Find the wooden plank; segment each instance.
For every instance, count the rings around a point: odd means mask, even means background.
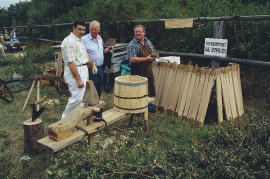
[[[54,152],[56,152],[78,141],[82,139],[86,136],[85,132],[79,130],[77,131],[72,133],[72,135],[58,142],[53,140],[54,139],[50,139],[48,136],[42,139],[38,140],[38,144],[39,143],[45,146],[49,149],[53,151]],[[86,128],[88,129],[84,128],[89,132],[91,132],[93,130],[97,130],[100,126],[104,125],[103,122],[97,122]]]
[[[60,141],[72,135],[72,129],[70,128],[69,130],[62,132],[57,133],[51,132],[49,130],[49,138],[50,138],[58,142],[59,141]]]
[[[218,121],[219,126],[223,121],[223,112],[222,97],[221,81],[220,75],[221,71],[220,73],[220,68],[217,68],[216,71],[216,93],[217,105]]]
[[[237,63],[238,78],[239,89],[238,87],[239,91],[239,96],[238,96],[240,99],[239,98],[240,102],[240,116],[242,117],[244,114],[243,99],[242,91],[241,84],[240,68],[240,67],[239,63],[238,65]]]
[[[221,80],[222,94],[224,105],[225,111],[225,115],[227,120],[230,121],[232,117],[231,111],[229,103],[228,95],[227,82],[225,72],[225,68],[223,68],[225,67],[221,68],[221,72],[220,77]]]
[[[160,112],[165,113],[168,105],[170,96],[172,89],[172,87],[174,82],[177,66],[177,64],[175,63],[169,63],[169,67],[168,67],[164,81],[163,86],[160,102],[158,109]]]
[[[198,73],[199,75],[200,71],[199,67],[195,67],[192,72],[191,78],[189,86],[188,95],[187,93],[187,98],[183,114],[182,119],[183,120],[187,120],[188,112],[191,106],[192,102],[192,98],[193,92],[197,90],[198,89],[193,88],[195,87],[195,82],[196,82],[198,78]]]
[[[156,101],[154,105],[157,109],[158,108],[160,101],[162,93],[163,85],[166,74],[167,69],[169,65],[169,63],[165,62],[160,62],[160,73],[158,79],[158,86],[156,86],[156,91],[157,89],[156,93],[157,97],[156,95]]]
[[[208,69],[207,73],[209,73],[209,79],[207,83],[207,79],[205,84],[207,84],[204,88],[205,93],[203,93],[203,94],[199,110],[198,115],[196,120],[196,124],[201,127],[203,125],[205,118],[209,102],[212,88],[213,87],[214,75],[215,75],[214,72],[216,71],[209,69]]]
[[[203,89],[206,77],[206,73],[207,69],[201,69],[200,76],[200,78],[198,78],[198,83],[197,87],[194,88],[193,101],[191,108],[191,112],[189,112],[188,117],[187,115],[188,121],[188,122],[194,124],[198,113],[199,108],[201,101]],[[209,78],[209,74],[207,74],[207,79]]]
[[[165,29],[178,28],[179,28],[193,27],[193,19],[182,19],[178,20],[169,20],[165,21]]]
[[[184,77],[182,78],[185,78],[185,83],[183,87],[183,93],[180,92],[180,95],[178,100],[178,104],[176,112],[177,118],[181,120],[182,118],[183,113],[186,102],[188,92],[189,88],[190,81],[192,73],[192,72],[194,68],[193,66],[188,66],[187,69],[188,70],[184,72]]]
[[[173,86],[174,86],[176,77],[178,64],[176,63],[174,63],[171,65],[173,70],[172,78],[170,79],[172,83],[170,85],[171,88],[170,93],[167,98],[167,100],[164,110],[165,115],[167,112],[168,106],[169,106],[171,102],[170,100],[171,96],[175,96],[175,93],[172,92],[174,91]]]
[[[240,71],[239,64],[234,64],[232,65],[233,71],[232,69],[233,75],[232,73],[233,78],[234,88],[236,99],[237,108],[238,112],[240,118],[243,117],[244,114],[243,101],[242,93],[241,84]]]
[[[61,77],[62,67],[62,53],[60,52],[58,53],[57,66],[56,73],[56,77]],[[57,82],[57,88],[60,89],[60,82]]]
[[[159,74],[160,67],[159,62],[154,61],[152,67],[153,72],[155,81],[154,84],[155,82],[155,88],[157,86],[157,82]],[[157,90],[156,91],[157,93]]]
[[[226,71],[227,81],[229,85],[228,86],[229,97],[230,103],[232,114],[232,120],[234,120],[238,119],[238,115],[236,107],[236,100],[233,87],[232,76],[232,68],[233,67],[229,66],[227,68],[226,66]]]
[[[156,99],[158,99],[161,88],[162,90],[163,83],[165,76],[165,72],[163,66],[164,66],[164,62],[158,62],[158,67],[159,71],[158,69],[159,72],[157,76],[157,79],[155,79],[155,83],[156,95]]]
[[[184,69],[185,65],[178,65],[177,68],[176,72],[176,76],[172,87],[172,90],[169,101],[170,101],[167,108],[166,113],[167,115],[172,116],[173,116],[175,111],[178,99],[180,92],[181,87],[182,85]]]

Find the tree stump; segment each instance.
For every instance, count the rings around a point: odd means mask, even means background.
[[[33,122],[32,123],[32,119],[29,119],[23,122],[24,128],[24,139],[25,137],[24,152],[27,153],[41,153],[42,150],[46,148],[45,147],[36,142],[38,141],[38,140],[45,137],[44,134],[44,127],[41,119],[37,119]]]

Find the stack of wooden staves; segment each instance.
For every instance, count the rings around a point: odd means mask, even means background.
[[[225,115],[227,120],[236,120],[244,114],[239,65],[237,64],[231,64],[227,67],[219,68],[214,70],[186,65],[178,65],[174,63],[160,62],[153,62],[153,71],[155,78],[156,94],[157,94],[154,106],[161,112],[171,116],[174,116],[181,120],[185,120],[191,123],[196,124],[199,126],[203,126],[212,90],[216,87],[216,91],[218,120],[219,124],[223,122],[223,106],[225,110]],[[216,84],[216,86],[212,85]]]

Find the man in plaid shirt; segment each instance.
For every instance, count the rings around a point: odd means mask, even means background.
[[[145,51],[141,49],[148,46],[148,50],[152,52],[153,51],[155,50],[150,40],[145,37],[146,31],[145,32],[145,27],[141,25],[138,25],[134,27],[134,33],[135,37],[129,44],[127,48],[127,53],[129,61],[131,64],[131,74],[133,75],[137,75],[142,76],[148,78],[148,97],[152,97],[156,96],[154,82],[154,78],[152,70],[152,62],[158,57],[150,57],[152,56],[148,54],[144,56],[139,52]],[[149,112],[155,113],[156,111],[152,109],[151,102],[148,107]]]
[[[62,115],[61,120],[71,111],[79,106],[83,105],[82,101],[85,89],[86,82],[88,79],[88,69],[87,65],[92,66],[93,68],[93,74],[97,74],[97,67],[93,62],[88,56],[83,44],[82,45],[81,39],[84,35],[86,26],[84,21],[80,19],[76,19],[73,24],[73,32],[68,36],[64,39],[61,45],[61,49],[63,57],[64,63],[65,61],[66,67],[64,73],[64,77],[65,81],[68,85],[69,90],[71,94],[71,96],[68,101],[68,103]]]

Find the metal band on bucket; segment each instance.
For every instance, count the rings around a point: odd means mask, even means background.
[[[115,107],[123,110],[140,110],[148,107],[148,105],[144,107],[140,108],[123,108],[119,107],[114,104],[113,104]]]
[[[144,98],[148,96],[148,94],[145,95],[140,97],[121,97],[114,94],[115,97],[123,99],[137,99]]]
[[[146,80],[146,81],[138,83],[126,83],[118,81],[115,81],[115,84],[126,86],[139,86],[144,85],[148,83],[148,80]]]

